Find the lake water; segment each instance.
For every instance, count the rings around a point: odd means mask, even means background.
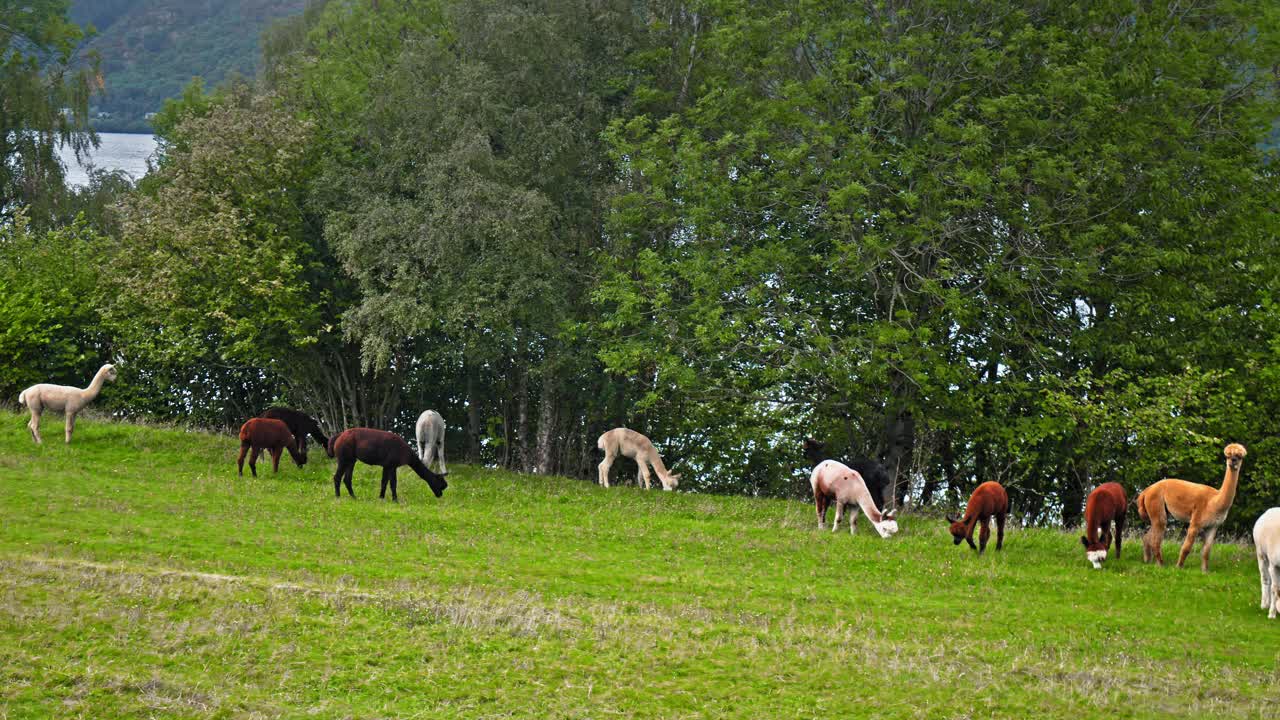
[[[84,165],[92,165],[96,168],[111,170],[122,170],[127,173],[136,181],[147,173],[147,160],[155,150],[157,144],[154,135],[127,133],[99,133],[100,145],[97,149],[91,150],[88,156],[82,156],[83,165],[77,164],[74,154],[69,147],[63,146],[59,151],[61,159],[67,168],[66,181],[69,186],[85,186],[88,182],[88,174]]]

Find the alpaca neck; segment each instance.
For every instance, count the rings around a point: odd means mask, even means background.
[[[82,400],[86,403],[90,402],[98,396],[105,382],[108,370],[104,367],[97,372],[89,386],[81,391]]]
[[[1230,508],[1234,500],[1237,488],[1239,476],[1239,469],[1233,470],[1228,462],[1222,486],[1217,493],[1213,501],[1214,509],[1221,510]]]
[[[669,478],[669,473],[660,456],[655,450],[650,455],[649,459],[657,475],[661,478]]]

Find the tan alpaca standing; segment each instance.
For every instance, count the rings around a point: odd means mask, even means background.
[[[1244,446],[1232,442],[1224,449],[1227,465],[1221,489],[1177,479],[1164,479],[1146,488],[1137,498],[1138,513],[1141,518],[1150,522],[1151,528],[1143,537],[1144,562],[1149,562],[1154,558],[1158,564],[1163,565],[1161,546],[1167,524],[1166,513],[1189,524],[1176,567],[1181,568],[1192,549],[1197,536],[1203,531],[1202,560],[1202,571],[1207,572],[1209,555],[1218,527],[1225,521],[1236,494],[1240,469],[1246,450]]]
[[[19,396],[19,405],[25,405],[30,409],[31,417],[28,426],[36,443],[42,443],[39,431],[40,416],[44,410],[63,411],[66,417],[65,430],[65,442],[69,444],[74,428],[76,415],[97,397],[106,381],[115,381],[117,373],[113,365],[107,364],[101,367],[88,387],[83,389],[74,387],[44,383],[34,385],[24,390]]]
[[[620,455],[634,459],[639,467],[639,478],[646,490],[650,488],[650,474],[648,466],[651,463],[665,490],[672,490],[677,486],[681,475],[669,473],[659,454],[646,436],[627,428],[616,428],[606,432],[599,437],[597,443],[598,448],[605,451],[605,459],[598,465],[599,477],[599,484],[609,488],[609,474],[612,463]]]

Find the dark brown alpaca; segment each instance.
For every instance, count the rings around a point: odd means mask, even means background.
[[[341,486],[344,481],[349,494],[353,499],[352,476],[357,461],[383,468],[380,498],[385,498],[387,488],[390,484],[393,501],[398,502],[396,469],[406,464],[425,480],[436,497],[441,497],[447,486],[444,475],[435,473],[425,466],[405,441],[394,433],[368,428],[351,428],[332,438],[328,453],[338,461],[334,477],[335,496],[341,498]]]
[[[989,520],[995,517],[998,531],[996,550],[1002,549],[1002,545],[1006,518],[1009,511],[1009,500],[1005,490],[998,482],[988,481],[979,485],[971,495],[963,517],[958,520],[947,515],[947,522],[951,523],[950,530],[956,546],[966,540],[972,549],[977,549],[980,554],[984,552],[990,536]],[[974,526],[981,522],[980,545],[976,547],[973,540]]]
[[[1122,536],[1127,508],[1127,496],[1122,486],[1117,483],[1110,482],[1099,486],[1088,497],[1085,510],[1086,535],[1081,538],[1081,543],[1085,546],[1087,559],[1095,569],[1101,569],[1101,563],[1106,559],[1112,536],[1111,526],[1114,522],[1115,532],[1116,559],[1121,555]]]
[[[317,421],[305,413],[286,407],[272,407],[263,412],[260,417],[276,419],[285,423],[298,442],[300,452],[305,463],[308,455],[307,436],[311,435],[328,454],[329,441],[321,429]]]
[[[244,456],[252,449],[249,464],[252,475],[256,478],[256,462],[262,450],[267,450],[272,458],[273,472],[277,472],[282,450],[288,450],[295,463],[302,468],[306,458],[298,452],[296,440],[285,423],[279,420],[263,418],[252,418],[243,425],[239,433],[241,445],[238,461],[239,476],[243,476]]]

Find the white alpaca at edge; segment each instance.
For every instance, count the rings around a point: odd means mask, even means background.
[[[1261,608],[1268,610],[1268,618],[1276,618],[1280,610],[1280,508],[1271,508],[1260,516],[1253,529],[1253,535],[1259,567],[1261,587]]]
[[[609,474],[612,464],[619,455],[634,459],[638,465],[638,480],[646,490],[651,487],[651,477],[648,465],[652,465],[664,489],[669,492],[678,486],[680,475],[670,473],[665,466],[659,454],[649,439],[642,434],[625,428],[615,428],[604,433],[598,438],[597,447],[605,452],[605,459],[598,465],[599,484],[609,488]]]
[[[40,414],[45,410],[60,411],[65,413],[65,442],[69,443],[73,433],[76,415],[98,396],[105,382],[115,381],[117,374],[114,365],[106,364],[99,369],[88,387],[82,388],[44,383],[34,385],[22,391],[18,397],[19,404],[27,406],[32,414],[28,427],[36,443],[41,445],[42,441],[39,432]]]
[[[442,416],[434,410],[426,410],[419,417],[416,423],[416,437],[420,457],[425,466],[430,468],[434,459],[438,459],[439,465],[439,474],[447,474],[444,449],[446,424]]]

